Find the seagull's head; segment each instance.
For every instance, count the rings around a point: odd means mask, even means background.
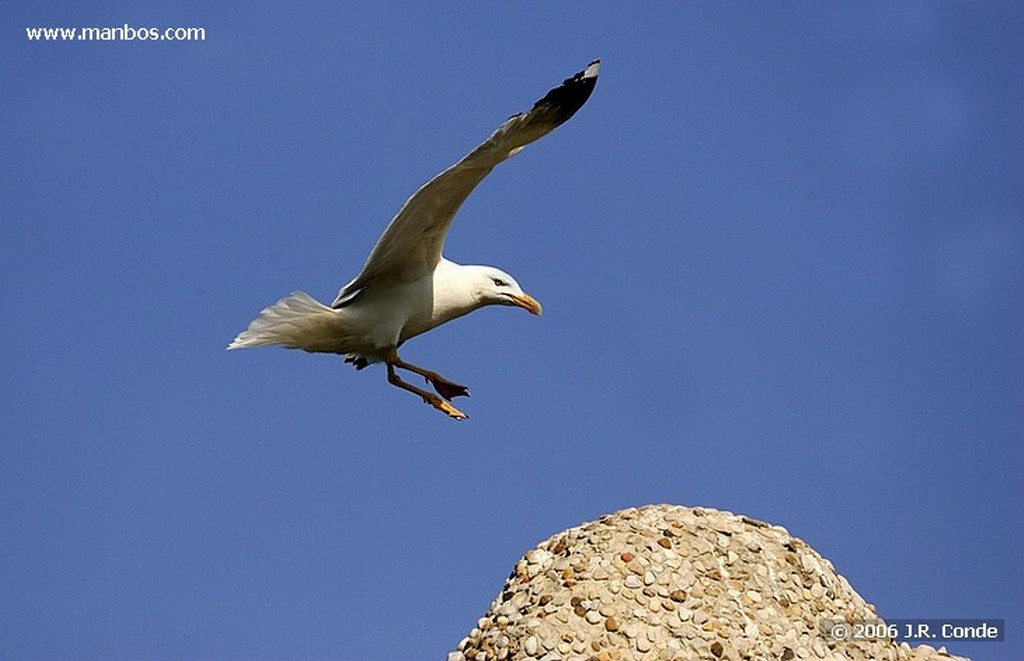
[[[480,305],[503,305],[520,307],[535,315],[539,315],[542,310],[541,304],[529,294],[525,293],[513,277],[497,268],[484,266],[474,268],[474,286],[476,298]]]

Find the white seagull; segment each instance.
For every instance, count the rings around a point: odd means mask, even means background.
[[[330,308],[303,292],[296,292],[266,308],[229,344],[228,349],[275,345],[312,352],[337,353],[359,370],[372,363],[385,362],[389,383],[421,397],[424,402],[458,420],[468,417],[450,403],[451,398],[470,395],[467,387],[448,380],[435,372],[404,362],[396,351],[405,341],[486,305],[520,306],[535,315],[541,312],[541,304],[522,290],[514,278],[495,267],[457,264],[442,256],[444,240],[457,211],[472,191],[494,167],[565,122],[583,106],[595,87],[600,61],[596,60],[541,98],[528,112],[513,115],[477,148],[417,190],[402,206],[372,250],[360,273],[341,289]],[[423,376],[437,395],[408,383],[398,375],[396,367]]]

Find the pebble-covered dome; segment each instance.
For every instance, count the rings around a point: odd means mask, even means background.
[[[448,661],[482,661],[522,659],[598,661],[711,660],[914,660],[959,658],[925,645],[915,648],[885,640],[839,641],[822,629],[821,620],[863,621],[877,618],[874,607],[864,601],[826,559],[782,528],[723,511],[667,505],[624,510],[557,534],[527,553],[518,563],[485,616],[449,656]]]

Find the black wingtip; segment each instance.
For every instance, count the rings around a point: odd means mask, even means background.
[[[555,126],[562,124],[574,115],[587,101],[595,88],[600,68],[600,59],[595,59],[583,70],[564,80],[562,84],[548,92],[545,96],[536,103],[534,107],[548,106],[553,114],[553,122]]]

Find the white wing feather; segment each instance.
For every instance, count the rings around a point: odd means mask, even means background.
[[[396,278],[403,281],[419,279],[431,273],[441,257],[446,234],[459,208],[472,191],[494,167],[565,122],[586,102],[595,86],[601,62],[595,60],[584,70],[567,79],[559,86],[551,90],[527,112],[514,115],[504,122],[490,137],[455,164],[433,178],[410,197],[391,221],[371,252],[359,275],[341,289],[332,307],[339,308],[352,301],[362,289],[381,278]]]

